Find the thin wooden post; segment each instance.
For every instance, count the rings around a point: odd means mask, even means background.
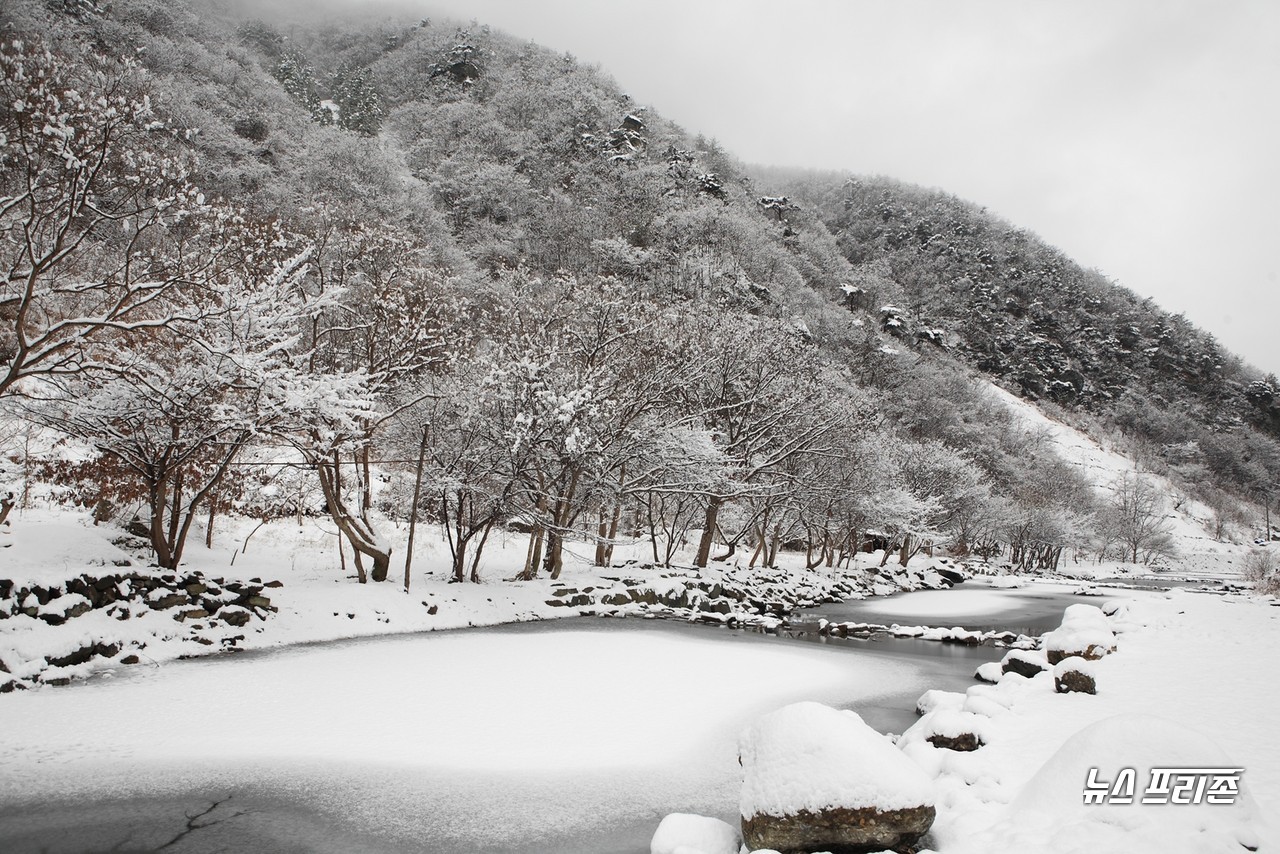
[[[408,592],[411,582],[411,567],[419,502],[429,433],[429,425],[423,425],[419,456],[417,462],[414,493],[412,502],[404,570],[404,587]]]

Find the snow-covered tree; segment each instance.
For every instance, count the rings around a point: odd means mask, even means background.
[[[332,98],[338,109],[338,125],[344,129],[355,131],[367,136],[373,136],[377,134],[385,117],[385,113],[380,96],[372,81],[368,68],[343,68],[334,75],[332,82]]]
[[[1127,472],[1112,485],[1113,496],[1105,508],[1099,521],[1099,527],[1104,537],[1122,546],[1127,559],[1137,564],[1140,556],[1168,556],[1173,550],[1170,525],[1166,517],[1167,503],[1163,495],[1150,478],[1134,472]]]
[[[309,114],[317,121],[321,121],[321,107],[313,69],[304,55],[295,51],[287,51],[280,58],[273,70],[275,76],[280,82],[286,93],[306,109]],[[324,114],[331,115],[326,108]]]
[[[138,91],[131,66],[92,55],[71,58],[57,54],[38,41],[6,36],[0,43],[0,276],[0,396],[17,393],[25,377],[70,375],[101,363],[93,345],[107,335],[158,329],[190,317],[192,307],[174,294],[213,276],[232,261],[218,244],[192,239],[193,221],[208,215],[204,198],[188,180],[188,158],[176,149],[173,133],[156,117],[145,94]]]
[[[294,251],[273,224],[238,223],[235,228],[217,233],[255,261],[224,270],[218,278],[181,292],[184,311],[199,320],[175,321],[162,328],[122,331],[111,337],[111,367],[46,383],[43,398],[30,406],[35,415],[51,425],[86,440],[142,484],[149,517],[147,528],[158,565],[172,569],[179,567],[193,520],[248,444],[295,420],[319,398],[311,376],[297,367],[294,351],[304,318],[320,304],[306,300],[299,285],[308,250]],[[342,391],[345,399],[359,398],[359,383]],[[264,245],[275,246],[274,259],[254,248]]]
[[[334,210],[319,211],[311,228],[317,241],[304,288],[323,307],[310,315],[301,345],[310,384],[336,393],[318,395],[315,406],[301,409],[299,419],[280,432],[316,471],[330,516],[353,549],[359,579],[386,580],[393,543],[379,531],[373,512],[372,446],[379,428],[406,402],[394,395],[407,380],[438,370],[448,362],[461,306],[449,296],[442,275],[425,261],[417,246],[384,224],[370,225],[343,220]],[[360,405],[345,405],[338,388],[358,385]],[[373,564],[366,577],[365,557]]]
[[[815,350],[793,331],[769,321],[732,317],[699,336],[689,329],[685,334],[690,349],[687,362],[698,367],[692,382],[682,387],[677,398],[688,423],[710,431],[733,472],[731,480],[706,497],[704,519],[695,564],[704,568],[710,559],[721,510],[726,503],[751,496],[762,499],[780,490],[788,479],[785,468],[795,457],[827,451],[827,440],[838,419],[824,404],[821,361]]]

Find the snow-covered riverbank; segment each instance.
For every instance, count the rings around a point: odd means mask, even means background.
[[[1052,672],[1030,679],[1007,673],[997,686],[975,689],[970,696],[986,697],[983,733],[986,744],[974,752],[957,752],[917,743],[909,753],[935,776],[939,805],[932,845],[948,854],[1040,851],[1049,852],[1114,851],[1191,854],[1219,850],[1209,834],[1172,840],[1160,828],[1191,806],[1136,804],[1120,813],[1083,805],[1084,778],[1063,786],[1071,798],[1042,799],[1031,808],[1017,798],[1068,739],[1093,724],[1117,716],[1155,716],[1196,731],[1219,745],[1232,762],[1244,767],[1243,789],[1258,806],[1260,820],[1280,814],[1280,746],[1274,736],[1274,710],[1280,702],[1280,689],[1271,675],[1273,662],[1280,656],[1280,609],[1269,602],[1242,596],[1216,596],[1174,591],[1164,594],[1126,593],[1124,611],[1113,620],[1118,632],[1117,652],[1096,663],[1097,695],[1055,693]],[[1151,754],[1124,758],[1157,766],[1183,762],[1180,743],[1166,742],[1150,748]],[[1280,829],[1275,821],[1258,823],[1260,851],[1280,848]],[[1104,766],[1117,757],[1102,754],[1079,757],[1087,765]],[[1099,740],[1097,750],[1112,750],[1115,744]]]
[[[526,535],[501,531],[491,538],[482,570],[487,583],[448,583],[448,548],[435,528],[420,532],[409,591],[397,580],[360,585],[340,571],[335,536],[314,519],[282,520],[259,526],[250,520],[223,519],[214,548],[193,547],[181,571],[171,573],[145,566],[150,556],[142,541],[113,526],[94,526],[86,515],[65,509],[29,512],[14,528],[0,554],[0,691],[55,685],[126,666],[151,664],[227,650],[265,649],[302,643],[542,620],[583,615],[668,616],[720,624],[774,628],[795,608],[854,597],[949,586],[959,575],[948,562],[919,557],[905,570],[894,563],[880,569],[873,555],[864,555],[848,570],[806,569],[800,555],[787,555],[780,571],[717,563],[704,570],[646,565],[647,544],[618,547],[613,567],[591,566],[584,544],[568,545],[569,559],[559,580],[510,581],[521,569],[529,545]]]
[[[1049,649],[1072,648],[1072,641],[1115,643],[1115,652],[1071,668],[1092,675],[1093,684],[1075,683],[1067,693],[1058,693],[1053,666],[1030,677],[996,668],[996,684],[977,684],[962,692],[927,692],[917,706],[923,717],[897,740],[900,754],[931,777],[936,820],[920,844],[942,854],[1075,854],[1124,851],[1139,854],[1231,854],[1243,850],[1273,851],[1280,843],[1275,817],[1280,806],[1280,750],[1273,736],[1272,713],[1280,694],[1267,669],[1280,651],[1280,611],[1271,600],[1242,596],[1219,596],[1175,590],[1165,593],[1126,591],[1105,605],[1110,618],[1088,605],[1074,605],[1066,614],[1072,628],[1055,633]],[[873,771],[862,768],[858,788],[821,772],[762,783],[832,814],[863,810],[879,802]],[[1212,769],[1243,769],[1240,796],[1230,804],[1190,798],[1196,782]],[[1180,795],[1155,783],[1158,767],[1195,777]],[[817,754],[845,749],[810,733]],[[1009,655],[1034,666],[1044,653],[1018,652]],[[797,820],[823,834],[821,814]],[[672,824],[665,829],[664,844],[680,845]],[[1091,770],[1097,776],[1091,800],[1085,797]],[[916,597],[922,607],[937,608],[927,593]],[[732,854],[727,847],[699,849],[704,854]],[[1135,776],[1129,790],[1121,782],[1126,768]],[[1107,804],[1108,789],[1119,798]]]

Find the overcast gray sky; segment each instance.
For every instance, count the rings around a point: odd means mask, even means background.
[[[714,137],[744,161],[884,174],[946,190],[989,208],[1172,311],[1181,311],[1259,368],[1280,373],[1280,297],[1280,2],[1276,0],[1054,0],[787,0],[646,0],[627,4],[577,0],[424,0],[424,13],[479,21],[601,65],[635,98],[694,131]]]

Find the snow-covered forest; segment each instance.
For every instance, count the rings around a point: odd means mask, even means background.
[[[1102,502],[1028,431],[995,413],[972,370],[1009,379],[1015,391],[1047,401],[1209,506],[1221,532],[1247,530],[1279,467],[1270,379],[1254,378],[1211,339],[952,198],[832,178],[826,198],[811,207],[766,194],[714,142],[690,137],[630,100],[596,70],[492,33],[429,24],[286,33],[260,21],[213,23],[188,10],[127,3],[106,14],[81,5],[55,17],[17,4],[5,48],[5,374],[0,384],[16,424],[39,425],[66,437],[66,452],[38,460],[65,500],[93,507],[102,522],[138,509],[161,567],[179,565],[195,522],[230,512],[266,519],[325,509],[346,538],[361,578],[387,579],[395,543],[375,511],[440,523],[451,533],[458,580],[478,578],[488,530],[515,523],[539,532],[522,577],[558,570],[564,538],[598,540],[601,565],[620,532],[649,536],[660,563],[691,529],[700,531],[695,565],[742,551],[770,566],[782,545],[805,547],[811,566],[845,559],[872,536],[912,550],[943,543],[1028,567],[1055,568],[1064,554],[1166,559],[1170,546],[1123,490]]]
[[[247,19],[195,2],[10,0],[0,11],[0,525],[0,669],[5,694],[95,678],[147,650],[157,661],[238,648],[589,613],[655,614],[776,631],[800,625],[799,608],[998,575],[1007,590],[1026,577],[1169,573],[1278,593],[1270,509],[1280,468],[1280,383],[1243,363],[1208,334],[1073,262],[1035,236],[951,196],[878,178],[746,168],[719,146],[632,100],[601,70],[474,22],[356,18],[323,24]],[[874,734],[872,748],[921,761],[904,775],[913,793],[961,773],[921,759],[920,733],[900,752]],[[1024,634],[921,631],[934,641],[1036,645]],[[842,722],[802,708],[790,731],[840,732]],[[813,632],[831,638],[889,631],[822,619]],[[993,845],[1026,845],[1021,827],[988,835]],[[674,821],[671,838],[702,832]]]

